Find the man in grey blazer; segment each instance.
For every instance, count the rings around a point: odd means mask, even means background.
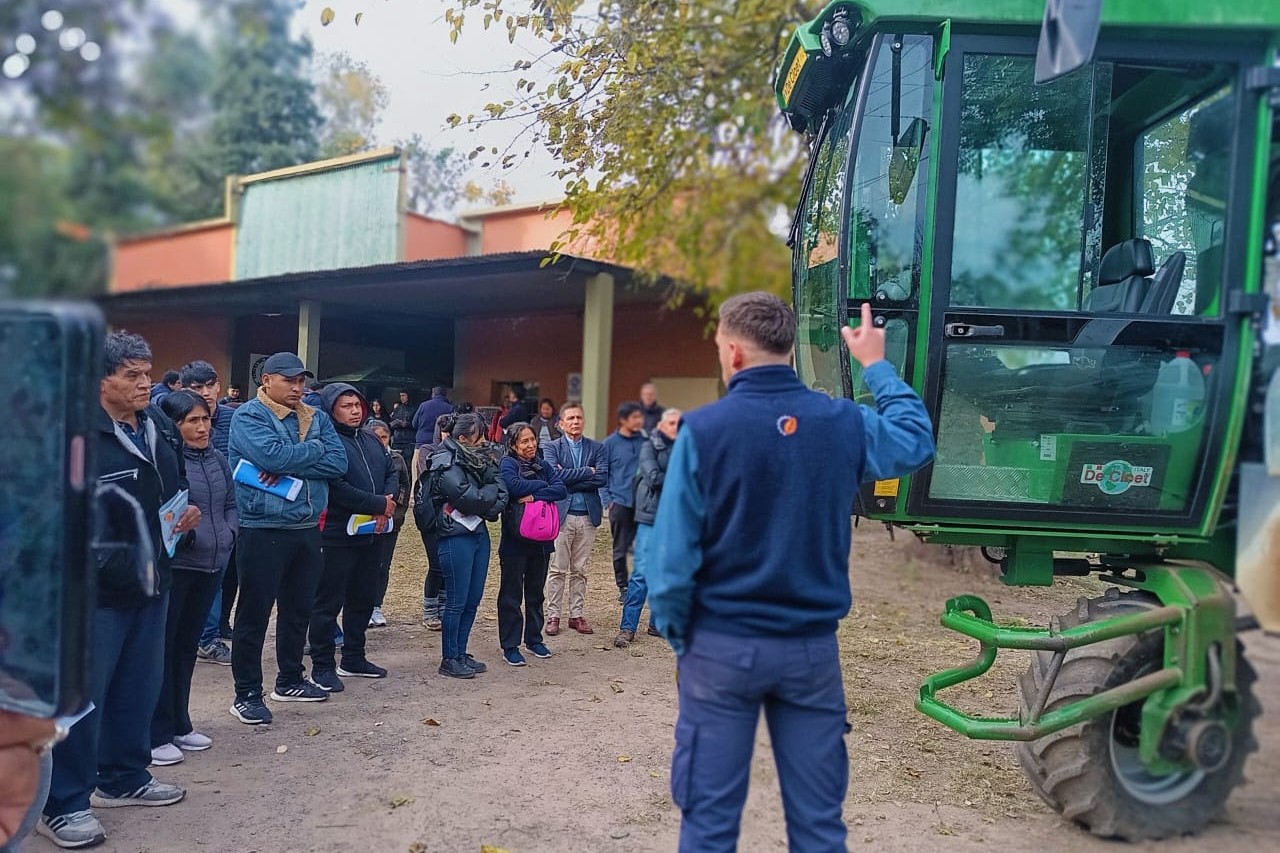
[[[584,411],[580,404],[569,402],[560,407],[560,426],[564,435],[545,446],[544,453],[547,464],[561,473],[569,493],[568,499],[557,503],[561,525],[550,564],[546,585],[546,634],[552,636],[559,633],[564,593],[567,585],[569,594],[568,627],[583,634],[592,634],[593,630],[584,616],[587,581],[587,564],[598,528],[603,521],[603,509],[598,490],[608,482],[609,468],[607,455],[601,443],[583,437]]]

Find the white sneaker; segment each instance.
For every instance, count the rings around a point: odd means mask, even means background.
[[[372,612],[369,623],[369,627],[385,627],[387,622],[382,612],[380,607],[375,607]]]
[[[151,750],[151,759],[150,766],[167,766],[179,763],[185,759],[182,750],[176,745],[169,743],[156,747]]]
[[[193,731],[187,734],[175,736],[173,742],[180,750],[195,752],[207,750],[212,746],[212,740],[207,736],[196,731]]]
[[[89,809],[56,816],[52,818],[42,817],[36,827],[36,833],[49,839],[59,847],[68,849],[95,846],[104,842],[106,838],[102,825]]]

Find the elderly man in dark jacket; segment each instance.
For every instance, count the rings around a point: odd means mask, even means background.
[[[368,661],[365,656],[366,631],[376,602],[381,545],[376,536],[384,535],[395,513],[399,477],[386,449],[377,437],[360,429],[368,417],[369,403],[352,385],[332,382],[321,391],[324,409],[329,413],[346,451],[348,465],[344,476],[330,480],[329,501],[321,537],[324,568],[317,591],[309,629],[312,663],[312,681],[327,692],[340,692],[345,688],[339,676],[374,678],[385,678],[387,670]],[[352,535],[348,524],[359,515],[374,516],[376,533]],[[341,666],[335,666],[335,634],[337,614],[342,610],[344,642]]]
[[[106,551],[97,554],[97,606],[93,615],[94,652],[90,697],[95,709],[72,727],[69,737],[54,749],[52,785],[37,831],[64,848],[101,844],[106,834],[89,807],[160,806],[176,803],[186,795],[182,788],[157,781],[146,769],[151,760],[150,724],[163,677],[165,625],[171,572],[161,524],[161,507],[188,487],[176,428],[157,406],[148,405],[152,354],[143,338],[119,331],[106,337],[105,370],[101,384],[95,476],[100,484],[113,484],[131,495],[140,505],[149,527],[156,576],[147,589],[141,584],[132,558],[124,552]],[[184,505],[174,531],[184,533],[198,527],[201,513],[194,506]]]

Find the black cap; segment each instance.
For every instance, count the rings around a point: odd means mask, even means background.
[[[315,378],[314,374],[307,370],[303,362],[296,354],[289,352],[278,352],[267,358],[262,368],[263,375],[270,374],[276,374],[291,378],[301,374],[313,379]]]

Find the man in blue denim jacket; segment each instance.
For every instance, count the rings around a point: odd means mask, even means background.
[[[294,353],[281,352],[268,357],[263,368],[263,383],[256,398],[237,408],[232,421],[229,459],[233,472],[242,460],[252,464],[260,472],[258,485],[236,481],[236,502],[241,526],[236,547],[240,592],[233,628],[232,665],[236,696],[229,713],[249,725],[270,723],[273,717],[262,699],[262,649],[272,606],[278,604],[276,647],[278,672],[271,698],[276,701],[324,701],[329,695],[304,677],[303,648],[322,567],[319,521],[328,503],[328,480],[345,475],[348,457],[329,415],[302,402],[306,379],[314,377]],[[275,485],[284,476],[303,480],[299,493],[291,500],[258,487]]]
[[[869,306],[864,304],[860,327],[842,330],[851,355],[864,366],[863,376],[877,403],[876,411],[804,388],[790,365],[797,325],[789,308],[775,296],[756,292],[728,299],[721,308],[716,340],[728,393],[724,399],[686,415],[672,453],[647,557],[652,620],[678,654],[679,714],[671,782],[673,798],[682,814],[681,853],[735,851],[761,708],[769,728],[785,810],[789,849],[806,853],[846,850],[842,807],[847,788],[846,711],[836,632],[838,621],[850,611],[850,511],[862,482],[900,477],[927,463],[934,454],[932,427],[923,403],[884,360],[884,332],[873,327]]]

